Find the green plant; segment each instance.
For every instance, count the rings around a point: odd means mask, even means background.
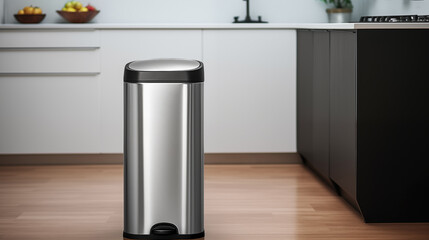
[[[353,6],[351,0],[321,0],[327,4],[332,4],[336,7],[334,8],[352,8]]]

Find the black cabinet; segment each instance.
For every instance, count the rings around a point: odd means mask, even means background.
[[[297,50],[299,53],[297,60],[297,77],[300,81],[297,81],[297,120],[297,132],[300,132],[297,136],[297,145],[298,151],[306,162],[312,158],[312,152],[313,139],[312,135],[313,123],[313,71],[313,35],[312,31],[300,31],[297,37]]]
[[[357,62],[357,127],[358,131],[357,142],[358,155],[357,174],[357,200],[364,218],[374,222],[389,221],[397,221],[418,222],[429,221],[429,157],[428,153],[429,145],[429,70],[428,66],[429,40],[429,30],[362,30],[358,31],[357,40],[358,57]]]
[[[329,178],[329,43],[329,31],[300,31],[298,35],[298,52],[303,53],[298,55],[298,69],[297,73],[300,80],[297,84],[298,98],[298,104],[297,108],[298,122],[298,151],[309,166],[316,170],[321,176],[327,179]]]
[[[356,198],[356,169],[357,163],[356,146],[357,136],[356,130],[357,126],[356,117],[357,106],[356,99],[356,33],[348,31],[334,31],[330,33],[330,94],[330,137],[329,141],[330,145],[330,178],[338,185],[342,187],[339,189],[345,192],[343,194],[354,199]]]
[[[330,51],[329,53],[330,39],[329,31],[313,31],[313,45],[314,49],[313,66],[313,150],[312,163],[315,169],[317,169],[322,176],[329,177],[329,121],[330,95],[329,97],[330,87],[329,77],[330,73],[329,62]]]
[[[429,144],[429,70],[427,66],[427,55],[429,51],[429,30],[361,30],[351,31],[333,30],[329,31],[313,30],[298,30],[298,94],[297,98],[298,150],[307,164],[326,180],[332,184],[340,194],[358,209],[366,222],[429,222],[429,199],[427,192],[429,188],[429,158],[427,151]]]

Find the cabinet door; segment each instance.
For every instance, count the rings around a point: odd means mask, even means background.
[[[99,98],[98,87],[99,81],[97,76],[25,76],[18,75],[14,76],[0,76],[0,154],[54,153],[99,153]]]
[[[101,152],[106,153],[123,153],[123,77],[125,64],[131,61],[155,58],[186,58],[202,60],[202,53],[201,30],[101,30],[101,71],[100,80],[101,114]]]
[[[330,178],[337,184],[351,197],[355,200],[356,194],[356,186],[357,155],[356,142],[357,144],[356,100],[356,33],[345,31],[332,31],[330,48],[331,54],[330,68],[331,74],[331,83],[330,90],[331,94],[330,115]]]
[[[98,74],[100,70],[99,32],[92,30],[58,30],[46,29],[37,31],[19,30],[5,30],[0,35],[0,153],[5,154],[56,153],[100,153],[99,79]]]
[[[205,96],[205,152],[296,152],[296,32],[292,30],[203,30],[203,57],[206,69]]]
[[[312,126],[313,154],[311,162],[314,168],[318,170],[320,174],[327,178],[329,177],[329,114],[330,96],[329,98],[330,90],[330,36],[328,31],[313,31],[313,82],[312,89],[313,87],[312,109],[313,121]]]
[[[312,155],[313,157],[313,63],[314,65],[313,56],[313,32],[309,30],[300,30],[297,34],[297,62],[298,66],[297,71],[297,147],[298,151],[305,161],[312,164],[313,160]]]

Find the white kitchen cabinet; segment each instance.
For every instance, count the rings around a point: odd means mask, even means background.
[[[13,31],[1,31],[0,39],[0,154],[55,153],[100,153],[100,119],[99,96],[99,79],[100,65],[99,36],[98,31],[85,31],[46,30],[42,31],[20,30]]]
[[[0,136],[0,154],[17,153],[123,153],[123,72],[125,64],[131,61],[155,58],[188,58],[202,60],[205,65],[205,152],[211,153],[234,152],[296,152],[296,34],[294,30],[251,30],[151,29],[137,30],[133,29],[69,30],[48,29],[35,31],[27,30],[3,30],[0,35]]]
[[[15,50],[0,50],[0,74],[17,74],[21,73],[26,74],[48,74],[59,73],[66,74],[70,73],[75,74],[96,74],[100,72],[100,62],[99,57],[100,57],[98,49],[85,49],[75,48],[50,50],[35,48],[34,49],[26,50],[19,49]]]
[[[101,73],[100,78],[101,82],[100,86],[101,106],[101,151],[104,153],[123,153],[123,73],[125,64],[134,60],[141,60],[153,58],[181,58],[202,59],[202,35],[201,30],[146,30],[142,31],[130,30],[103,30],[101,33]]]
[[[9,76],[0,78],[0,154],[48,153],[92,153],[99,152],[99,130],[98,81],[97,77],[91,76]]]
[[[99,31],[91,29],[70,29],[66,30],[52,29],[38,29],[32,30],[27,29],[23,30],[1,30],[0,39],[0,48],[12,49],[18,49],[41,48],[47,49],[58,48],[98,48],[100,39]]]
[[[205,65],[205,152],[211,153],[222,152],[296,152],[296,31],[292,30],[203,30],[203,58]]]

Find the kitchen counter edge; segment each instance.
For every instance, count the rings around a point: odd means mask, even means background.
[[[138,24],[118,23],[114,24],[104,23],[80,24],[61,23],[56,23],[52,24],[0,24],[0,30],[12,30],[51,29],[64,29],[62,30],[71,29],[111,29],[115,30],[128,29],[323,29],[342,29],[346,30],[365,29],[429,29],[429,23],[282,23],[260,24],[231,24],[233,23],[225,24]]]

